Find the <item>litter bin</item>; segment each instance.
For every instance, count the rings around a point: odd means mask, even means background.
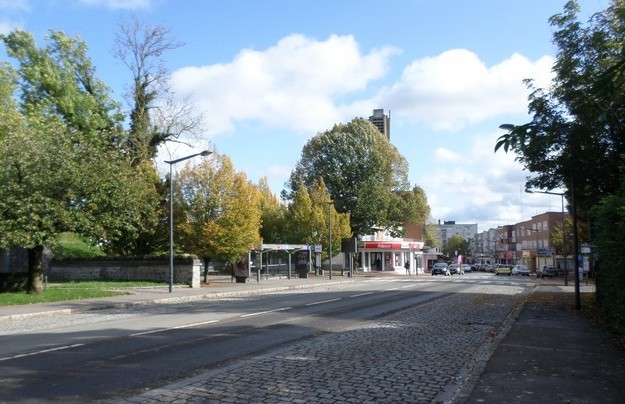
[[[302,269],[298,271],[299,274],[299,278],[308,278],[308,270],[306,269]]]

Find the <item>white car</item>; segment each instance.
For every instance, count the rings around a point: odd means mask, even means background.
[[[530,274],[529,268],[527,266],[523,265],[515,265],[512,269],[512,275],[516,275],[529,276]]]

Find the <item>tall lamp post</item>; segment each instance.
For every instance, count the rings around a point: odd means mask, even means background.
[[[331,213],[331,205],[335,202],[331,201],[327,201],[324,203],[328,204],[328,227],[329,233],[328,231],[329,238],[328,236],[329,245],[328,250],[329,248],[329,279],[332,279],[332,273],[333,267],[332,258],[332,234]]]
[[[575,172],[571,170],[571,181],[569,189],[571,196],[571,209],[573,233],[573,257],[575,288],[575,309],[579,310],[581,307],[580,289],[579,268],[578,258],[579,254],[577,223],[576,198],[576,189]],[[573,157],[578,149],[571,134],[569,134],[568,142],[573,150]],[[509,131],[513,131],[516,127],[514,124],[501,124],[498,128]],[[562,199],[564,194],[546,192],[546,191],[540,192],[542,193],[558,195],[562,195]],[[565,268],[565,283],[567,278]]]
[[[169,161],[165,161],[165,163],[169,164],[169,171],[170,193],[170,216],[169,220],[170,240],[170,249],[169,278],[169,293],[173,293],[174,269],[174,241],[173,234],[174,236],[173,209],[173,183],[172,168],[174,164],[199,156],[207,156],[213,153],[207,150],[202,151],[202,152],[183,157],[178,159]]]

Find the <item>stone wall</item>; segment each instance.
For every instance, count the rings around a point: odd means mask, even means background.
[[[139,259],[125,259],[121,258],[115,259],[108,258],[104,259],[96,259],[92,258],[88,260],[71,260],[51,261],[46,272],[49,281],[53,282],[57,280],[61,281],[84,280],[152,281],[169,282],[170,264],[169,258]],[[174,283],[184,283],[193,288],[200,288],[200,260],[195,256],[176,257],[174,261]]]

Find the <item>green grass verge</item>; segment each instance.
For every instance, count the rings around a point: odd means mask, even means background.
[[[140,287],[165,286],[165,283],[149,282],[128,282],[106,281],[87,281],[83,282],[70,282],[49,284],[46,289],[40,295],[23,292],[14,292],[0,293],[0,306],[6,306],[53,302],[100,298],[126,294],[126,292],[117,289]]]
[[[59,259],[80,257],[85,258],[106,256],[105,254],[101,249],[92,246],[87,243],[85,239],[73,233],[61,233],[57,241],[49,246],[52,251],[55,258]]]

